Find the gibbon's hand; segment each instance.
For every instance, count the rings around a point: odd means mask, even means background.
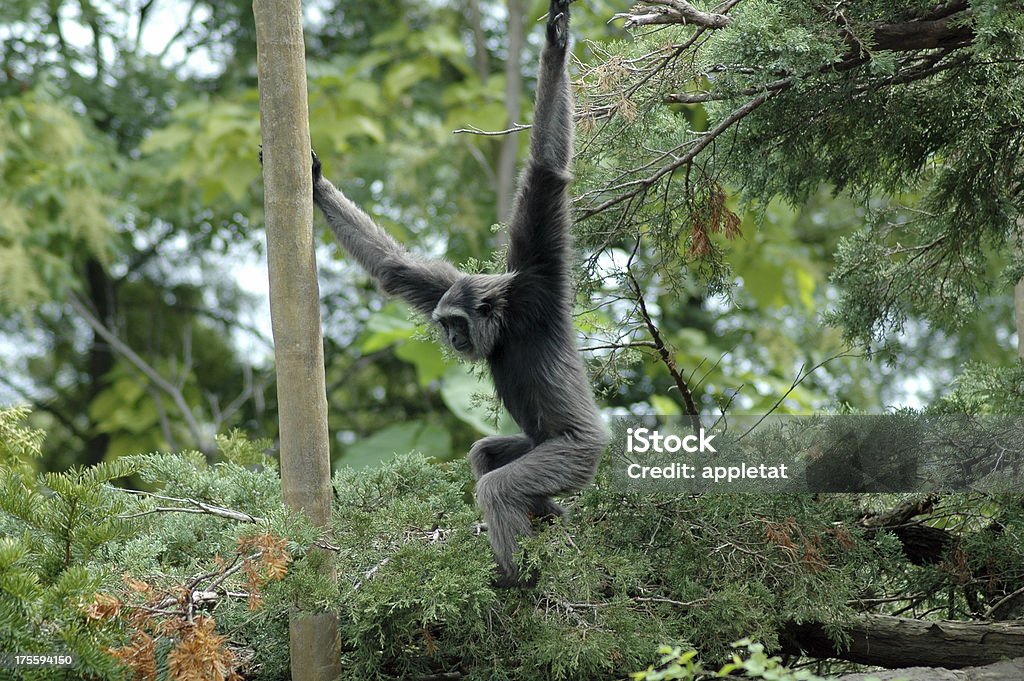
[[[312,178],[314,187],[322,177],[322,165],[315,151],[311,150],[312,164]],[[258,157],[261,167],[263,164],[263,149],[261,143],[258,147]]]
[[[547,39],[549,43],[560,49],[565,49],[568,44],[569,5],[571,0],[551,0],[549,8],[547,28]]]
[[[322,177],[322,167],[321,162],[315,151],[311,150],[312,160],[312,179],[314,188]]]

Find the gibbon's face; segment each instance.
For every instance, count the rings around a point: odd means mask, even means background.
[[[497,343],[501,327],[501,313],[505,306],[504,295],[508,275],[466,275],[455,283],[440,300],[431,316],[440,327],[444,341],[458,353],[468,359],[474,361],[486,358],[492,353]]]

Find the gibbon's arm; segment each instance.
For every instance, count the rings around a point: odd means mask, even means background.
[[[379,284],[386,293],[400,297],[422,314],[430,315],[440,299],[460,275],[454,267],[444,261],[423,259],[411,254],[388,234],[329,181],[321,175],[319,160],[314,158],[313,199],[324,214],[332,232],[345,249]]]
[[[573,105],[567,71],[569,36],[569,0],[551,0],[544,47],[542,51],[530,146],[530,159],[521,179],[514,212],[510,224],[509,270],[517,270],[533,265],[554,273],[563,267],[568,254],[571,220],[567,187],[571,177],[569,170],[573,151]]]

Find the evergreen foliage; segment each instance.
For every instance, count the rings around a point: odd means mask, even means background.
[[[824,185],[861,203],[869,215],[865,228],[840,240],[832,279],[841,294],[828,320],[844,328],[848,341],[876,343],[906,329],[907,321],[921,318],[940,328],[957,329],[975,314],[984,296],[1007,293],[1003,271],[1020,272],[1022,160],[1021,112],[1024,108],[1024,15],[1014,3],[857,2],[827,7],[818,3],[748,0],[730,5],[728,27],[679,26],[638,34],[635,42],[614,48],[585,70],[587,127],[595,132],[584,148],[583,230],[599,245],[642,235],[662,265],[673,262],[704,275],[713,292],[733,285],[718,233],[735,237],[736,221],[707,201],[724,186],[738,191],[748,207],[761,211],[777,196],[802,205]]]
[[[19,425],[24,410],[0,411],[0,472],[4,478],[0,506],[0,640],[5,650],[74,653],[76,669],[23,672],[24,679],[119,678],[154,670],[169,677],[280,679],[288,673],[287,618],[292,608],[339,613],[346,673],[369,679],[415,678],[454,670],[466,679],[617,679],[649,665],[652,651],[666,642],[699,652],[704,667],[776,671],[760,647],[734,659],[731,642],[748,636],[776,650],[781,629],[789,622],[819,622],[841,643],[843,625],[877,594],[900,594],[920,610],[940,606],[952,618],[996,601],[1024,580],[1024,553],[1016,539],[1024,528],[1019,498],[991,499],[980,516],[977,500],[962,496],[943,501],[944,527],[958,542],[949,562],[915,563],[893,535],[860,525],[857,518],[900,502],[900,497],[771,495],[648,496],[616,492],[605,465],[596,484],[571,502],[572,522],[545,526],[525,547],[524,560],[541,568],[541,584],[533,591],[495,591],[492,556],[470,500],[465,463],[434,465],[417,455],[402,457],[378,469],[343,469],[335,476],[336,508],[325,535],[283,507],[275,465],[261,452],[266,443],[249,443],[237,433],[219,440],[225,460],[212,466],[199,454],[137,456],[90,469],[36,477],[26,471],[26,456],[37,456],[41,435]],[[110,487],[107,480],[132,473],[141,477],[148,491],[137,493]],[[324,582],[318,564],[334,560],[339,582]],[[647,670],[656,678],[673,665]]]
[[[646,671],[631,673],[630,678],[636,681],[694,681],[701,679],[743,674],[744,678],[763,679],[770,681],[819,681],[820,677],[805,669],[794,671],[782,664],[779,657],[769,656],[762,645],[744,639],[733,644],[734,648],[743,649],[742,653],[733,654],[732,660],[716,671],[706,670],[699,659],[697,651],[693,650],[684,651],[678,647],[661,646],[658,651],[661,657],[657,665],[651,665]]]

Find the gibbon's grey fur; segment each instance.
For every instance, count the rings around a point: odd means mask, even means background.
[[[573,137],[572,102],[567,73],[569,0],[550,0],[546,42],[542,52],[529,162],[522,176],[510,225],[507,271],[501,274],[463,274],[445,261],[428,261],[410,254],[321,175],[320,161],[313,156],[314,203],[322,210],[336,238],[387,293],[398,296],[439,325],[445,341],[462,356],[488,362],[498,396],[523,431],[522,435],[485,437],[475,443],[468,454],[476,481],[476,500],[484,515],[503,586],[528,585],[536,576],[522,577],[514,559],[519,537],[531,534],[531,518],[558,517],[564,511],[551,497],[580,489],[590,483],[608,441],[575,341],[571,315],[573,293],[570,275],[570,209],[567,191]]]

